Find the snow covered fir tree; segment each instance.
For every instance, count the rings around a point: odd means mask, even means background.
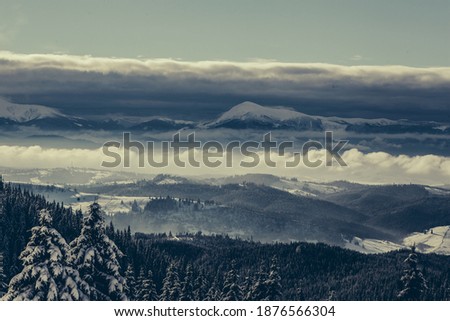
[[[90,298],[90,289],[87,283],[81,279],[78,272],[72,265],[70,255],[70,248],[61,234],[52,227],[52,219],[50,213],[46,210],[41,210],[39,217],[39,225],[32,229],[32,235],[30,240],[20,256],[23,265],[23,269],[20,273],[13,277],[10,283],[8,291],[3,298],[3,300],[13,300],[22,301],[27,300],[40,301],[42,300],[51,301],[62,300],[60,301],[87,300]]]
[[[427,255],[407,250],[402,250],[376,255],[368,255],[320,243],[315,244],[300,242],[270,244],[232,238],[226,235],[206,235],[202,233],[133,233],[132,228],[116,229],[110,216],[105,216],[99,204],[93,203],[85,213],[55,202],[48,202],[40,193],[32,193],[21,186],[1,182],[0,190],[0,290],[3,294],[3,300],[140,300],[144,301],[167,300],[329,300],[449,300],[450,267],[450,257],[442,255]]]
[[[282,296],[281,279],[279,272],[278,260],[277,260],[276,256],[274,256],[271,261],[270,269],[268,278],[266,282],[267,295],[266,298],[269,301],[275,301],[280,300],[281,296]]]
[[[73,262],[80,273],[81,278],[90,286],[91,300],[127,300],[126,291],[126,280],[121,274],[121,269],[119,260],[123,255],[114,242],[110,240],[105,231],[105,224],[99,203],[93,203],[90,207],[88,214],[84,221],[80,236],[70,243]]]
[[[150,269],[145,274],[145,269],[141,268],[139,276],[137,280],[136,291],[136,301],[158,301],[158,295],[156,290],[156,286],[153,281],[153,275]]]
[[[137,296],[137,292],[136,288],[137,284],[136,279],[134,274],[135,274],[133,266],[129,263],[127,269],[125,272],[126,285],[126,289],[125,289],[128,299],[133,301],[136,300]]]
[[[243,299],[242,291],[241,288],[238,283],[239,277],[235,268],[236,262],[233,260],[231,263],[231,267],[227,274],[226,274],[222,292],[223,294],[221,299],[224,301],[239,301]]]
[[[177,262],[171,262],[168,268],[166,276],[164,279],[163,284],[162,292],[160,298],[163,301],[179,301],[181,298],[181,286],[178,271],[178,267]]]
[[[403,289],[399,292],[398,296],[399,300],[405,300],[414,301],[421,300],[424,294],[427,289],[426,281],[421,270],[419,269],[418,264],[419,264],[418,257],[415,251],[415,246],[413,246],[410,253],[404,262],[407,264],[407,268],[404,271],[404,275],[400,278],[403,285]]]

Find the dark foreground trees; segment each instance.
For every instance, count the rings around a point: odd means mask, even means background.
[[[415,251],[414,245],[411,249],[411,252],[408,256],[404,261],[407,266],[401,279],[403,286],[402,290],[399,292],[398,296],[399,300],[405,300],[414,301],[421,300],[427,288],[426,282],[422,272],[418,266],[418,257]]]
[[[70,249],[65,240],[58,231],[52,227],[52,219],[50,213],[46,210],[41,210],[39,218],[39,226],[33,227],[31,237],[26,247],[20,255],[20,259],[23,264],[23,269],[20,273],[13,277],[10,283],[8,291],[3,299],[8,300],[60,301],[87,300],[90,298],[90,289],[87,283],[82,280],[77,270],[73,266],[70,256]]]
[[[52,225],[52,216],[48,210],[41,210],[39,216],[39,225],[32,228],[29,242],[18,258],[22,261],[23,269],[11,279],[7,293],[3,296],[2,300],[38,300],[53,301],[58,300],[62,301],[83,300],[126,300],[126,283],[120,272],[119,258],[123,255],[113,241],[109,239],[105,232],[105,226],[100,207],[97,203],[93,203],[84,221],[81,233],[69,246],[64,238]]]
[[[100,206],[98,203],[92,203],[88,214],[84,221],[81,233],[75,240],[71,242],[71,255],[73,259],[73,263],[78,270],[83,280],[89,285],[91,294],[91,300],[126,300],[126,282],[120,271],[120,265],[119,260],[123,255],[114,242],[109,239],[105,232],[105,225]]]
[[[223,235],[182,234],[169,236],[165,234],[133,234],[128,230],[116,230],[111,223],[106,230],[107,239],[103,235],[104,230],[103,219],[95,208],[87,213],[86,220],[82,219],[80,212],[75,212],[59,204],[46,202],[44,197],[5,184],[0,217],[0,253],[2,253],[3,283],[7,284],[24,270],[23,261],[18,259],[20,254],[32,239],[34,228],[42,228],[37,209],[46,208],[51,214],[52,222],[50,227],[58,231],[63,238],[69,242],[76,239],[65,262],[58,263],[79,270],[80,280],[88,285],[89,299],[124,299],[121,289],[126,293],[132,289],[134,293],[127,299],[153,300],[165,297],[183,300],[219,300],[242,296],[243,300],[347,300],[398,300],[399,291],[416,288],[414,263],[405,270],[405,260],[411,253],[405,250],[377,255],[367,255],[323,244],[311,244],[298,242],[266,244],[236,239]],[[415,253],[411,258],[417,257],[419,262],[415,265],[426,280],[426,287],[420,295],[421,300],[449,300],[450,257],[435,254],[429,255]],[[90,242],[97,236],[107,244],[98,249]],[[64,293],[62,279],[53,275],[54,284],[58,284],[59,293]],[[122,276],[130,264],[127,278],[136,280],[125,287],[126,283]],[[30,289],[29,284],[23,284],[24,293]],[[399,280],[406,275],[409,281],[404,283]],[[95,287],[94,295],[89,291]],[[407,290],[405,294],[415,292]],[[105,261],[112,266],[105,266]],[[39,294],[42,299],[47,296]],[[51,241],[56,244],[64,243]]]

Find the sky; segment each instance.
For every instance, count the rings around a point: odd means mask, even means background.
[[[420,67],[450,66],[450,1],[444,0],[423,1],[419,0],[398,1],[386,0],[371,1],[357,0],[326,1],[322,0],[303,1],[299,0],[270,1],[266,0],[221,1],[211,0],[137,0],[131,1],[109,0],[81,0],[77,1],[45,0],[36,1],[0,0],[0,49],[20,53],[63,53],[75,55],[90,55],[102,57],[149,58],[171,58],[189,61],[211,60],[244,61],[264,59],[286,62],[309,63],[315,62],[345,65],[403,65]]]
[[[450,122],[450,0],[369,1],[355,0],[271,1],[261,0],[225,1],[203,0],[152,0],[119,1],[115,0],[41,1],[0,0],[0,97],[16,103],[39,104],[57,108],[66,113],[84,116],[94,114],[115,114],[161,116],[208,121],[243,101],[252,101],[261,105],[289,107],[308,114],[327,116],[426,120]]]

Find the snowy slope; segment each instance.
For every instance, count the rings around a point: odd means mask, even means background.
[[[39,105],[32,105],[12,103],[0,98],[0,126],[3,125],[5,130],[16,130],[15,126],[28,126],[44,130],[81,130],[99,128],[97,124],[83,118],[66,115],[53,108]]]
[[[382,126],[395,125],[401,123],[400,121],[397,121],[384,118],[367,119],[363,118],[352,118],[330,117],[317,117],[319,118],[325,123],[343,124],[354,125],[367,125]]]
[[[399,122],[383,118],[377,119],[351,118],[329,117],[307,115],[303,113],[283,107],[270,107],[262,106],[252,102],[247,101],[233,107],[228,111],[221,115],[216,121],[218,123],[235,119],[239,119],[243,120],[247,119],[268,120],[276,121],[280,122],[296,120],[311,121],[318,121],[342,124],[346,124],[359,125],[363,124],[380,125],[380,126],[397,124]]]
[[[285,121],[295,119],[300,119],[304,118],[308,119],[312,119],[311,117],[305,114],[295,111],[284,108],[276,108],[266,107],[247,101],[233,107],[228,111],[221,115],[217,120],[217,122],[223,122],[234,119],[257,119],[261,120],[270,119],[274,121]]]
[[[74,194],[75,198],[72,203],[68,203],[68,206],[71,206],[76,209],[80,209],[84,212],[87,212],[90,206],[94,200],[99,203],[102,207],[102,209],[106,215],[114,215],[118,213],[128,213],[131,211],[134,200],[142,211],[149,200],[149,197],[143,197],[135,196],[137,197],[118,196],[98,194],[84,193]]]
[[[218,128],[222,127],[239,129],[240,128],[256,128],[260,127],[267,128],[286,128],[309,129],[321,129],[322,125],[321,121],[318,117],[314,117],[295,111],[286,108],[278,107],[266,107],[247,101],[233,107],[214,121],[201,125],[201,127],[210,128]]]
[[[411,246],[415,244],[417,248],[420,252],[427,253],[432,253],[450,255],[450,226],[440,226],[431,229],[424,233],[414,233],[407,237],[403,240],[403,244],[407,246]]]
[[[450,226],[439,226],[430,229],[424,232],[416,232],[409,235],[402,240],[401,244],[391,242],[383,240],[369,239],[363,239],[355,237],[350,241],[346,242],[345,248],[358,251],[364,253],[383,253],[404,248],[408,248],[415,245],[418,252],[425,253],[433,253],[445,255],[450,255]]]
[[[55,109],[48,107],[37,105],[25,105],[12,103],[0,98],[0,118],[11,120],[15,122],[22,123],[28,122],[34,120],[49,118],[54,118],[63,117],[64,115]]]
[[[368,254],[384,253],[386,252],[398,250],[405,247],[401,245],[396,243],[383,240],[371,239],[362,239],[355,236],[351,241],[345,244],[345,248],[356,251]]]

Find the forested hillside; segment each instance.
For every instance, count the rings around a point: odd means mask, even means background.
[[[118,230],[110,223],[105,226],[100,207],[94,204],[83,220],[83,214],[66,208],[61,204],[47,202],[42,196],[33,194],[19,188],[1,184],[0,236],[2,257],[0,285],[4,284],[0,292],[6,292],[5,286],[13,277],[24,273],[28,261],[23,260],[31,253],[25,249],[40,243],[39,237],[45,234],[69,253],[67,261],[60,258],[76,282],[80,293],[86,295],[70,299],[121,300],[361,300],[396,300],[400,299],[449,300],[450,257],[431,254],[427,255],[417,254],[407,250],[375,255],[367,255],[319,243],[276,243],[268,244],[231,238],[225,235],[181,234],[134,234],[131,229]],[[91,267],[101,270],[106,280],[100,280],[83,268],[92,264],[91,252],[112,262],[105,265]],[[415,290],[410,284],[420,284],[409,279],[423,273],[423,284]],[[104,297],[106,281],[114,285],[114,290]],[[15,295],[20,295],[20,282],[16,281]],[[96,234],[101,238],[94,242]],[[410,295],[402,297],[401,292]],[[154,202],[153,206],[163,206]]]

